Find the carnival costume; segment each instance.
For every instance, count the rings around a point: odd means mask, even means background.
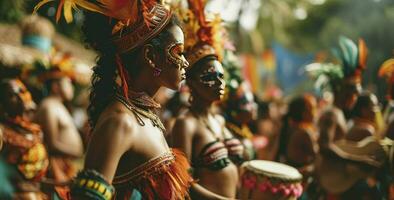
[[[10,117],[7,113],[3,113],[0,119],[0,128],[3,133],[3,140],[4,146],[1,152],[1,156],[10,170],[11,169],[9,177],[14,189],[14,198],[20,198],[24,196],[29,196],[39,198],[44,198],[44,195],[40,191],[40,183],[45,175],[48,167],[48,157],[47,152],[42,140],[42,133],[39,125],[32,123],[24,116],[20,116]],[[4,79],[11,87],[13,93],[19,97],[23,102],[26,112],[30,109],[34,109],[35,105],[30,94],[22,82],[18,79]],[[7,174],[3,174],[3,176],[8,176]]]
[[[71,8],[81,7],[89,11],[99,13],[107,17],[118,20],[117,24],[113,27],[111,44],[112,42],[116,49],[116,58],[117,70],[120,81],[120,91],[116,93],[114,98],[121,103],[132,112],[141,126],[145,125],[143,118],[149,119],[155,127],[159,129],[164,133],[164,127],[159,118],[153,111],[161,106],[144,93],[131,92],[128,88],[128,72],[123,65],[119,55],[130,52],[147,43],[161,32],[167,25],[171,21],[172,13],[161,4],[154,0],[129,0],[123,1],[99,0],[94,2],[73,0],[61,0],[58,8],[57,21],[60,17],[60,12],[63,7],[66,21],[70,22],[72,18]],[[161,155],[152,159],[128,172],[114,177],[112,184],[107,181],[97,171],[91,170],[87,170],[80,172],[74,181],[71,190],[72,195],[80,196],[93,199],[101,199],[105,200],[114,199],[129,199],[135,188],[141,193],[143,199],[183,199],[188,198],[188,192],[192,179],[188,171],[190,167],[188,161],[182,153],[175,149],[170,149]],[[43,1],[35,7],[37,9],[42,5],[49,1]],[[173,62],[179,65],[181,65],[176,58]],[[160,70],[154,73],[160,73]]]
[[[176,13],[181,22],[185,35],[185,47],[186,57],[190,65],[187,69],[187,74],[194,70],[198,62],[204,58],[211,56],[215,57],[218,61],[222,61],[223,55],[223,42],[222,38],[223,30],[222,23],[219,15],[210,13],[211,15],[204,13],[205,1],[201,0],[194,1],[190,0],[188,1],[188,8],[182,8],[181,4],[172,6],[176,6]],[[211,170],[219,170],[225,168],[230,164],[230,160],[237,163],[241,160],[242,153],[237,151],[231,151],[232,147],[242,145],[238,139],[234,138],[227,138],[223,140],[218,139],[207,144],[203,147],[201,151],[196,157],[192,159],[192,164],[194,168],[207,168]],[[200,82],[211,87],[217,74],[214,72],[207,70],[204,74],[200,75]],[[209,125],[208,121],[196,115],[192,112],[196,118],[215,136],[213,129]],[[223,130],[226,128],[223,125],[222,130],[222,135],[224,136]]]
[[[236,55],[229,49],[225,51],[223,62],[223,66],[227,74],[226,85],[226,90],[225,97],[223,101],[223,105],[224,115],[226,119],[226,126],[231,132],[235,137],[242,141],[248,140],[248,143],[244,142],[244,151],[246,151],[245,157],[247,157],[243,159],[251,160],[256,158],[256,153],[252,144],[253,135],[248,125],[248,124],[238,124],[234,118],[238,113],[247,112],[253,112],[257,107],[256,103],[254,102],[253,95],[251,92],[247,94],[245,87],[249,87],[247,85],[243,86],[242,84],[246,84],[242,78],[240,64],[237,60]]]
[[[335,93],[344,87],[348,87],[349,89],[358,93],[361,91],[362,73],[366,69],[367,52],[367,48],[363,39],[359,39],[357,46],[352,40],[342,36],[339,39],[339,49],[334,50],[334,54],[340,62],[340,64],[332,63],[313,63],[306,66],[305,70],[311,77],[315,79],[315,86],[318,90],[323,91],[330,89]],[[333,140],[337,140],[343,138],[347,130],[346,119],[344,111],[334,106],[334,107],[327,109],[319,120],[328,120],[334,116],[337,120],[338,127]]]
[[[74,65],[73,59],[70,53],[65,53],[52,49],[51,53],[46,57],[41,57],[40,59],[36,59],[29,71],[27,76],[24,79],[36,90],[41,92],[35,97],[41,101],[50,93],[49,92],[50,88],[45,84],[49,81],[61,79],[65,77],[75,80]],[[64,185],[71,181],[77,173],[79,167],[76,159],[65,156],[57,156],[49,155],[49,168],[47,174],[46,174],[48,185],[46,193],[50,193],[52,195],[64,196],[64,192],[68,190]],[[64,118],[61,120],[73,120],[70,118]],[[60,107],[67,112],[65,107]],[[38,109],[38,113],[42,110],[41,109]],[[45,138],[45,131],[44,136]]]

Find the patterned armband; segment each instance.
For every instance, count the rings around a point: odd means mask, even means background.
[[[73,196],[77,196],[88,197],[89,199],[100,200],[111,200],[114,194],[114,187],[105,180],[101,174],[94,170],[86,170],[79,172],[73,183],[71,191],[71,195]]]

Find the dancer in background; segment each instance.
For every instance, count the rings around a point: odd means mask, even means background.
[[[47,198],[41,191],[41,186],[40,182],[45,175],[48,167],[48,155],[42,140],[42,132],[39,125],[32,123],[27,115],[31,109],[35,109],[35,104],[32,100],[31,95],[22,82],[16,78],[7,78],[1,79],[0,86],[0,129],[3,133],[3,140],[4,146],[0,153],[1,160],[4,164],[3,169],[5,173],[0,176],[7,178],[12,185],[13,189],[12,199],[20,199],[27,200],[34,199],[41,200]],[[0,196],[0,198],[5,199],[10,198],[9,196]],[[9,187],[5,182],[2,189]],[[3,193],[0,195],[8,195]]]
[[[257,118],[257,105],[254,100],[254,96],[248,83],[242,79],[241,74],[241,70],[237,62],[237,58],[232,51],[225,51],[225,57],[224,55],[223,65],[227,73],[226,88],[227,94],[225,94],[226,98],[223,103],[223,110],[226,122],[226,126],[229,131],[237,138],[241,141],[244,147],[244,153],[242,157],[242,161],[256,159],[256,152],[252,143],[253,135],[248,125]]]
[[[378,99],[375,95],[371,93],[366,91],[361,94],[358,98],[352,112],[352,125],[349,130],[345,138],[352,141],[360,141],[366,137],[373,136],[377,139],[384,138],[379,134],[379,129],[378,116],[381,116]]]
[[[37,122],[41,125],[44,133],[44,141],[46,146],[47,146],[50,158],[50,169],[48,173],[48,178],[52,178],[59,182],[66,182],[72,179],[76,174],[78,170],[77,160],[82,157],[84,152],[82,140],[69,112],[65,105],[73,99],[74,91],[72,82],[73,70],[72,62],[67,54],[58,53],[50,58],[50,62],[46,65],[43,61],[41,64],[36,63],[35,68],[35,74],[41,83],[43,83],[43,89],[47,94],[41,102],[36,115]]]
[[[340,49],[336,50],[336,55],[341,62],[341,65],[330,63],[314,63],[307,66],[306,70],[311,76],[316,78],[316,86],[323,89],[328,86],[331,90],[334,96],[334,101],[332,106],[324,110],[319,119],[318,126],[318,130],[320,135],[319,140],[320,149],[323,151],[328,148],[329,143],[344,138],[347,132],[347,119],[351,110],[356,102],[357,98],[361,91],[362,72],[366,68],[367,48],[364,41],[360,38],[357,46],[352,40],[345,37],[339,37],[339,43]]]
[[[224,71],[220,59],[221,61],[223,51],[220,39],[220,26],[221,20],[216,16],[211,21],[204,13],[204,5],[202,1],[188,1],[188,9],[178,8],[178,14],[182,20],[186,38],[185,46],[186,52],[186,57],[190,64],[189,69],[187,67],[186,82],[190,89],[191,97],[189,111],[184,115],[178,118],[173,128],[172,138],[173,146],[180,149],[186,153],[187,158],[191,161],[193,169],[193,176],[198,180],[198,184],[212,193],[219,199],[230,198],[235,198],[238,179],[238,172],[235,163],[239,161],[243,154],[243,147],[239,140],[233,137],[231,133],[225,128],[225,119],[214,111],[216,102],[222,99],[225,91]],[[191,192],[192,198],[199,199],[203,199],[197,194]]]
[[[316,126],[315,127],[317,106],[316,99],[311,95],[306,94],[300,97],[295,98],[290,102],[287,114],[285,118],[287,120],[284,124],[284,129],[281,134],[281,150],[282,148],[286,163],[298,169],[306,180],[314,171],[314,162],[319,150],[318,141],[318,134]]]

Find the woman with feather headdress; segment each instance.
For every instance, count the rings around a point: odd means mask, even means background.
[[[99,199],[103,200],[118,199],[129,199],[138,192],[144,199],[189,199],[188,190],[193,180],[189,173],[189,164],[183,153],[178,150],[169,148],[164,136],[165,129],[155,111],[161,107],[153,98],[161,86],[176,90],[180,87],[180,83],[185,77],[185,68],[189,65],[183,56],[184,46],[184,35],[174,15],[157,0],[99,0],[95,1],[77,0],[58,0],[57,20],[60,20],[62,8],[67,22],[72,20],[72,9],[77,7],[84,8],[85,19],[83,29],[87,42],[99,55],[93,74],[89,108],[88,106],[89,121],[92,131],[86,154],[84,169],[77,175],[71,186],[71,193],[64,194],[72,199]],[[44,0],[35,9],[50,1]]]
[[[3,51],[0,51],[0,133],[2,131],[0,145],[0,166],[1,180],[0,199],[17,199],[28,200],[33,199],[42,200],[46,199],[46,195],[43,193],[41,181],[43,180],[48,168],[48,154],[46,148],[43,143],[43,134],[40,126],[32,122],[30,114],[35,111],[36,105],[30,93],[20,78],[27,69],[26,68],[30,60],[19,59],[32,51],[23,47],[16,46],[12,49],[15,56],[6,57]]]
[[[193,176],[198,179],[199,189],[207,191],[213,199],[218,199],[235,198],[236,194],[238,179],[238,172],[236,164],[242,156],[243,152],[243,147],[240,141],[234,137],[225,126],[225,119],[214,111],[215,103],[222,99],[224,95],[225,84],[224,77],[224,70],[221,62],[223,51],[221,20],[218,15],[209,15],[204,13],[205,1],[201,0],[188,0],[188,8],[182,9],[178,7],[178,14],[184,25],[184,29],[186,37],[185,47],[186,51],[186,57],[191,64],[186,73],[186,82],[190,89],[191,97],[189,100],[191,105],[187,112],[178,118],[173,128],[173,145],[183,150],[186,154],[187,158],[191,161],[193,169]],[[194,194],[194,191],[192,197],[198,199],[206,199]]]
[[[323,151],[328,148],[328,144],[336,140],[344,138],[347,131],[347,118],[356,101],[358,96],[361,91],[362,73],[366,66],[367,49],[364,41],[360,38],[357,46],[352,40],[342,36],[339,39],[339,48],[333,52],[340,62],[340,64],[330,63],[314,63],[306,66],[307,73],[316,79],[316,86],[321,89],[330,88],[334,96],[334,100],[333,105],[325,110],[320,117],[318,124],[318,129],[320,136],[319,141],[321,150]]]

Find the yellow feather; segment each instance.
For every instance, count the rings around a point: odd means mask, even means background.
[[[72,11],[73,7],[72,5],[75,3],[69,1],[65,1],[63,9],[65,19],[67,23],[69,23],[73,21],[73,15]]]
[[[385,61],[381,66],[378,74],[379,74],[380,77],[387,76],[391,76],[393,74],[394,70],[394,59],[392,58],[390,59]]]
[[[43,0],[39,2],[34,8],[33,13],[36,13],[40,7],[41,7],[45,4],[54,0]]]

